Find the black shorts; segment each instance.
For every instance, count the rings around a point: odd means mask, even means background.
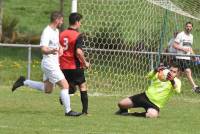
[[[191,66],[193,62],[191,60],[179,59],[175,59],[175,61],[178,65],[181,71],[186,71],[184,70],[191,67],[189,66]]]
[[[150,108],[156,109],[159,113],[159,107],[158,107],[150,101],[144,92],[143,93],[137,94],[133,96],[129,97],[132,101],[134,105],[134,107],[143,107],[146,111]]]
[[[79,85],[85,82],[86,80],[85,81],[84,69],[66,69],[62,70],[62,71],[65,77],[68,82],[75,85]]]

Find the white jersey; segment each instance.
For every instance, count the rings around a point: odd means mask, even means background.
[[[41,67],[44,73],[43,78],[44,81],[48,80],[52,83],[54,84],[63,79],[65,79],[65,78],[61,70],[60,71],[59,62],[59,58],[58,54],[43,54],[43,58],[42,60]],[[55,48],[59,49],[59,33],[58,29],[53,29],[49,26],[47,26],[44,30],[41,37],[40,46],[46,46],[51,49],[51,48]]]
[[[192,48],[193,40],[193,35],[191,34],[187,35],[189,34],[187,34],[183,31],[180,33],[179,33],[175,39],[175,42],[179,44],[181,47],[188,48]],[[189,55],[192,53],[189,52],[185,53],[187,52],[180,50],[177,49],[177,54],[185,54]],[[176,56],[177,59],[183,59],[190,60],[190,57],[180,56]]]
[[[59,49],[59,33],[58,29],[53,29],[48,25],[43,31],[40,42],[40,46],[46,46],[50,48],[55,48]],[[55,67],[59,67],[58,54],[43,54],[42,65],[45,66],[53,68]]]
[[[176,53],[177,52],[175,48],[173,46],[175,39],[176,38],[171,38],[169,42],[168,43],[168,52],[171,53]]]

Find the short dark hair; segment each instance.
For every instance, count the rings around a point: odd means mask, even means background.
[[[63,17],[63,14],[61,12],[57,11],[54,11],[51,13],[50,20],[52,22],[59,18]]]
[[[179,71],[180,69],[180,65],[178,63],[174,62],[170,64],[170,67],[178,68]]]
[[[187,22],[186,22],[185,26],[188,26],[186,25],[191,24],[193,28],[193,23],[189,21]]]
[[[70,25],[74,25],[78,20],[78,22],[82,19],[82,15],[78,13],[71,13],[69,16],[69,23]]]

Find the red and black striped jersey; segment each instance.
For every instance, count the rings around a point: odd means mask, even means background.
[[[60,33],[60,43],[63,48],[63,55],[59,57],[60,67],[62,69],[72,69],[83,68],[82,64],[80,62],[76,56],[76,50],[77,48],[81,48],[82,50],[82,46],[83,40],[80,33],[76,30],[71,28],[69,28]]]

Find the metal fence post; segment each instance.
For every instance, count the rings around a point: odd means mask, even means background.
[[[28,50],[28,57],[27,70],[27,79],[30,79],[31,71],[31,45],[29,45]]]
[[[150,56],[151,68],[149,69],[153,70],[154,68],[153,58],[153,54],[151,52]]]

